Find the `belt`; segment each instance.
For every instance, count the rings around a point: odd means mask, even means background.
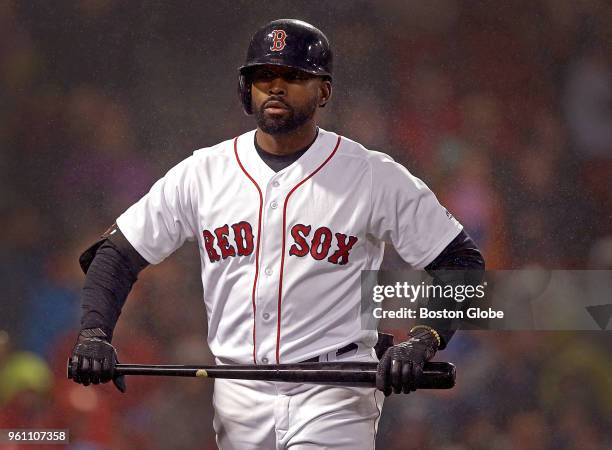
[[[350,352],[350,351],[358,349],[358,345],[355,343],[351,343],[341,348],[336,351],[336,356],[340,356],[341,355]],[[320,360],[320,356],[315,356],[315,357],[299,362],[302,363],[310,363],[319,362]]]

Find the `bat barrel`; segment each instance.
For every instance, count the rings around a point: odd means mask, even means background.
[[[423,371],[423,376],[418,384],[418,389],[450,389],[454,387],[456,379],[456,369],[453,364],[446,362],[429,362],[425,364]]]
[[[282,364],[245,369],[237,367],[218,366],[207,372],[209,377],[241,379],[254,379],[303,383],[330,384],[358,387],[372,387],[376,385],[377,362],[339,362],[334,363]],[[456,373],[454,365],[446,362],[427,362],[424,367],[423,374],[417,386],[418,389],[451,389],[455,384]]]

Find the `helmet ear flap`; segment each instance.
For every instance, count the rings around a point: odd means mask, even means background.
[[[251,94],[251,82],[244,73],[240,73],[238,79],[238,92],[244,111],[246,115],[252,115]]]

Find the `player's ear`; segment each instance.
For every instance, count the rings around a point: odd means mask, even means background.
[[[319,88],[320,94],[319,107],[324,107],[329,101],[332,95],[332,85],[329,79],[326,78],[322,80]]]

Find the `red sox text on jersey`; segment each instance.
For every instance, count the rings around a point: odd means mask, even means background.
[[[359,239],[355,236],[349,236],[339,232],[333,233],[329,228],[324,226],[317,228],[311,236],[312,225],[297,224],[292,227],[290,233],[294,241],[289,250],[289,255],[300,257],[310,256],[316,260],[326,260],[331,263],[343,265],[348,263],[350,251]],[[211,231],[203,230],[203,236],[205,248],[211,263],[230,257],[251,255],[254,249],[254,243],[253,227],[246,221],[241,221],[230,226],[226,224]],[[334,243],[334,248],[332,253],[332,243]],[[232,231],[230,236],[230,227]]]

